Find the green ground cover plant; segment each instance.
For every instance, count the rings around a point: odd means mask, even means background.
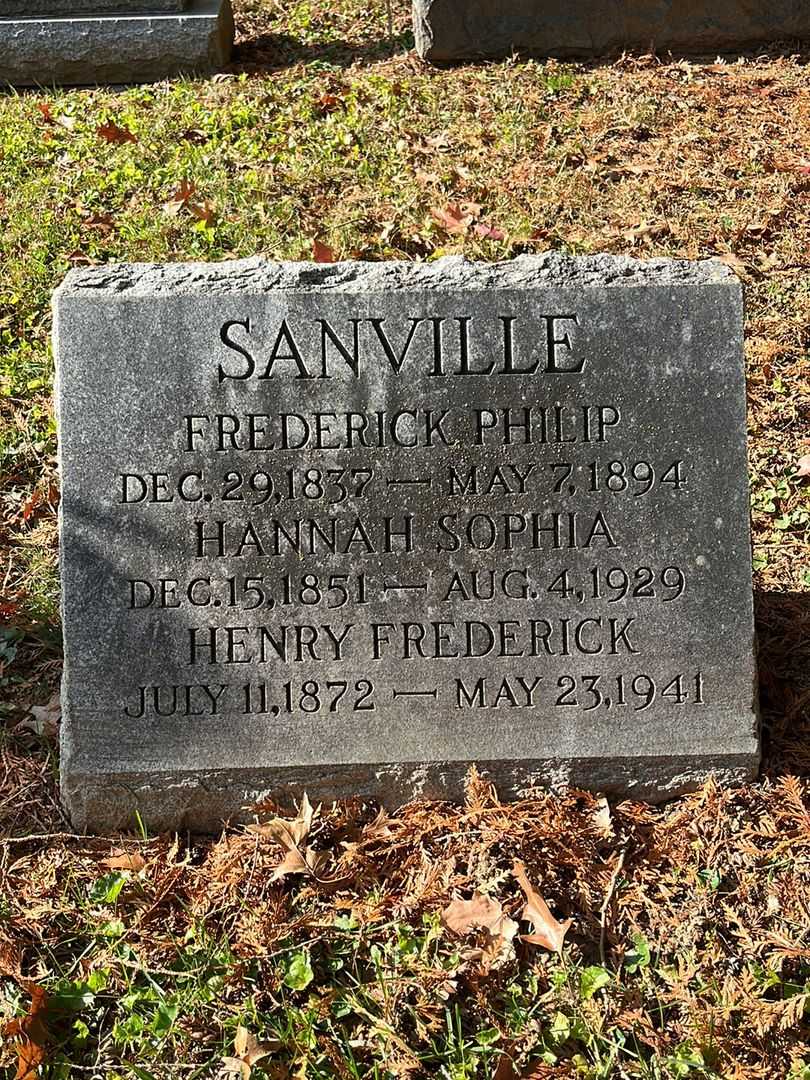
[[[0,1025],[0,1076],[121,1079],[236,1075],[320,1080],[400,1077],[487,1080],[639,1077],[810,1078],[808,852],[810,841],[810,444],[810,77],[805,58],[782,46],[757,56],[693,60],[633,56],[585,65],[527,60],[433,70],[413,57],[404,4],[395,5],[390,31],[385,3],[338,0],[325,11],[312,3],[242,0],[234,65],[217,78],[132,88],[22,91],[0,97]],[[231,827],[218,838],[132,836],[90,840],[72,836],[57,800],[55,734],[60,666],[56,528],[58,496],[49,295],[70,267],[120,260],[322,259],[429,259],[452,253],[489,261],[546,249],[725,260],[745,281],[753,550],[766,756],[763,779],[743,791],[707,789],[660,809],[575,794],[505,805],[474,775],[463,807],[417,802],[388,817],[355,803],[319,809],[307,832],[323,871],[273,878],[284,854],[269,806],[256,814],[265,831]],[[516,859],[560,923],[573,919],[558,952],[532,941]],[[477,893],[486,914],[456,933],[446,910]]]

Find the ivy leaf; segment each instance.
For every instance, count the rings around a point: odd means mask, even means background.
[[[128,878],[127,873],[112,872],[96,880],[90,891],[90,899],[93,903],[102,904],[114,904],[117,900],[122,889]]]
[[[580,974],[580,995],[583,1000],[588,1000],[594,997],[597,992],[611,982],[611,973],[606,969],[597,965],[584,968]]]
[[[169,1032],[177,1017],[179,1009],[178,1004],[170,1004],[163,1002],[158,1007],[155,1013],[152,1023],[152,1030],[157,1036],[162,1037]]]
[[[314,975],[308,950],[301,950],[288,955],[284,963],[285,971],[283,981],[285,985],[294,990],[302,991],[313,981]]]
[[[649,966],[651,959],[651,953],[649,944],[642,934],[635,934],[633,938],[634,947],[625,953],[624,963],[627,971],[632,974],[641,969]]]

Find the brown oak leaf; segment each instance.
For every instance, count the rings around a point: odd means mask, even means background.
[[[336,254],[334,249],[318,240],[314,239],[312,245],[312,256],[314,261],[318,263],[334,263],[338,261]]]
[[[562,923],[555,920],[543,897],[531,885],[522,862],[516,860],[512,871],[526,897],[527,902],[523,909],[521,917],[532,924],[533,932],[529,935],[521,935],[521,940],[530,943],[535,944],[557,953],[561,952],[565,936],[573,921],[569,919]]]
[[[447,233],[453,235],[458,235],[466,233],[469,227],[478,217],[481,211],[481,205],[470,202],[463,203],[450,203],[445,208],[433,207],[430,212],[434,223]]]
[[[2,1033],[5,1039],[14,1040],[12,1045],[17,1057],[17,1069],[14,1080],[37,1080],[40,1075],[40,1066],[45,1062],[45,1049],[48,1039],[48,1032],[45,1019],[48,998],[44,989],[34,984],[29,984],[28,988],[31,995],[31,1004],[26,1016],[9,1021],[3,1026]]]
[[[505,231],[486,222],[480,222],[474,226],[474,231],[477,236],[484,239],[490,239],[494,241],[501,241],[505,239]]]
[[[98,137],[109,143],[124,143],[128,142],[137,143],[137,138],[129,129],[119,126],[113,121],[109,121],[105,124],[99,125],[96,129],[96,133]]]
[[[188,205],[196,191],[195,185],[186,179],[182,179],[179,186],[167,202],[163,204],[163,209],[165,213],[171,216],[177,216],[183,208]]]
[[[286,849],[286,854],[271,876],[271,882],[292,874],[308,874],[317,878],[319,871],[328,859],[328,855],[305,845],[316,812],[311,805],[306,793],[304,793],[298,815],[294,820],[275,818],[263,824],[250,826],[250,831],[261,836],[270,837]]]
[[[234,1050],[236,1056],[223,1058],[223,1063],[226,1074],[239,1076],[244,1080],[250,1080],[253,1065],[280,1048],[281,1043],[276,1039],[259,1041],[243,1027],[238,1026],[234,1040]]]
[[[475,951],[474,958],[483,961],[487,967],[506,958],[511,952],[512,942],[519,928],[517,923],[506,914],[498,900],[484,895],[476,891],[470,900],[455,899],[443,910],[440,917],[442,925],[455,934],[464,935],[473,929],[484,929],[487,939],[483,948]]]
[[[111,870],[127,870],[137,874],[141,872],[146,866],[146,860],[139,852],[133,852],[117,851],[101,861],[103,865]]]

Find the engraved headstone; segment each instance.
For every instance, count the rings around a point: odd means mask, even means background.
[[[0,86],[121,84],[156,81],[181,75],[212,74],[229,61],[234,32],[230,0],[0,0]]]
[[[562,57],[605,54],[630,48],[675,50],[695,54],[731,50],[777,41],[810,40],[810,5],[804,0],[665,0],[654,3],[649,0],[413,0],[414,29],[417,49],[427,60],[442,61],[506,57],[515,52]]]
[[[66,670],[63,691],[63,796],[77,829],[130,825],[136,808],[150,826],[209,828],[257,798],[369,796],[396,802],[419,794],[456,795],[473,761],[510,797],[535,785],[571,784],[658,800],[694,787],[712,771],[729,780],[748,778],[758,765],[740,284],[722,264],[547,255],[492,266],[447,259],[431,264],[233,264],[99,267],[71,272],[55,299],[62,498],[61,541]]]

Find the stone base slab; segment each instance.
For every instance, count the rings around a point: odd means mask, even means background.
[[[0,84],[27,86],[121,84],[158,81],[183,74],[211,74],[228,62],[233,42],[233,19],[229,0],[192,0],[186,10],[176,14],[103,14],[60,17],[0,18]]]
[[[224,821],[250,821],[250,806],[271,797],[290,809],[307,792],[312,804],[356,797],[372,799],[392,809],[415,798],[458,800],[463,797],[465,778],[472,762],[448,762],[291,767],[269,770],[233,769],[161,773],[82,773],[63,768],[61,797],[76,830],[102,833],[136,828],[136,810],[150,832],[191,829],[196,832],[219,832]],[[602,792],[609,796],[659,803],[698,789],[711,774],[722,784],[743,784],[757,777],[759,756],[752,753],[726,756],[663,757],[616,760],[593,759],[475,762],[477,770],[493,782],[504,801],[527,797],[540,791],[560,792],[570,787]]]
[[[611,0],[413,0],[413,14],[417,50],[423,58],[440,62],[504,58],[515,52],[541,56],[569,57],[610,54],[627,48],[665,50],[690,54],[708,54],[770,43],[810,39],[810,3],[803,0]]]

